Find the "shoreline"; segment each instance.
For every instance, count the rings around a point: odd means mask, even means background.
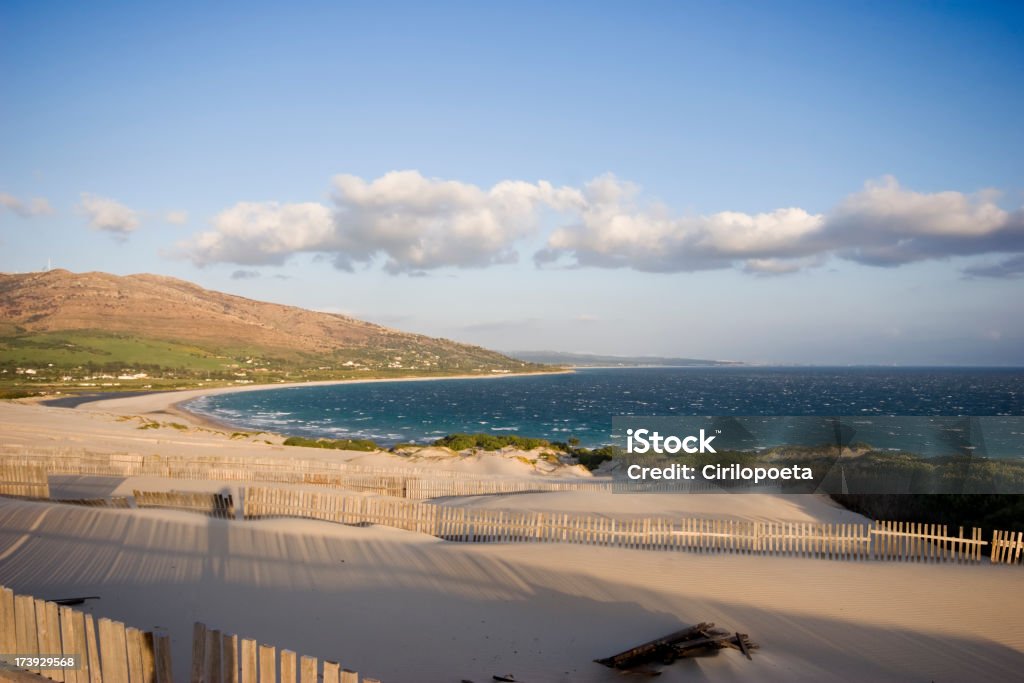
[[[463,375],[416,377],[370,378],[234,386],[174,390],[138,393],[132,396],[121,396],[114,398],[100,398],[81,403],[70,410],[111,412],[136,415],[167,415],[184,419],[195,426],[222,431],[252,431],[248,428],[231,424],[188,409],[184,404],[205,396],[278,389],[289,389],[314,386],[329,386],[353,384],[408,382],[424,382],[446,380],[498,380],[508,378],[574,374],[576,370],[569,369],[549,372],[528,372],[485,375]]]

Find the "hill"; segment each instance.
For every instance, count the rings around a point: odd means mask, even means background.
[[[506,354],[514,358],[527,362],[582,367],[693,367],[742,365],[742,363],[735,361],[727,361],[685,358],[644,356],[632,357],[558,352],[554,351],[507,351]]]
[[[195,378],[236,382],[412,375],[483,374],[546,369],[533,363],[516,360],[483,348],[396,330],[340,315],[263,302],[209,290],[179,279],[147,274],[125,276],[57,270],[24,274],[0,274],[0,372],[8,382],[17,374],[21,380],[37,383],[60,376],[64,382],[92,379],[117,379],[145,373],[147,380]]]

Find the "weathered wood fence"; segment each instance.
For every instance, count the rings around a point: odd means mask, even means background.
[[[108,498],[70,499],[61,499],[53,501],[63,504],[71,504],[86,507],[92,507],[114,509],[129,509],[132,498],[124,496],[115,496]]]
[[[964,537],[964,528],[960,526],[958,536],[950,536],[947,525],[878,521],[870,533],[874,536],[873,553],[876,558],[906,561],[937,562],[958,561],[981,562],[983,546],[988,543],[982,540],[982,530],[977,528],[972,529],[970,538]],[[993,555],[992,562],[997,561]]]
[[[170,635],[144,632],[107,618],[94,619],[92,615],[27,595],[17,595],[10,589],[0,585],[0,653],[6,657],[15,654],[28,656],[49,655],[77,656],[78,668],[28,668],[24,670],[61,683],[174,683]],[[187,679],[194,683],[289,683],[380,683],[376,678],[360,678],[358,673],[342,668],[337,662],[305,656],[297,658],[294,652],[225,634],[196,622],[193,633],[191,668]],[[186,680],[182,671],[177,680]]]
[[[28,498],[49,498],[48,472],[44,465],[29,463],[19,463],[0,461],[0,495]]]
[[[608,481],[543,480],[519,479],[467,479],[420,477],[410,477],[405,480],[406,489],[403,497],[421,500],[433,498],[483,495],[569,491],[612,491],[612,482]]]
[[[338,488],[403,498],[422,499],[434,497],[558,491],[613,491],[612,481],[581,478],[562,479],[543,477],[496,477],[480,478],[463,472],[420,467],[370,467],[323,459],[311,459],[281,454],[275,457],[209,456],[164,456],[129,453],[97,453],[86,451],[36,450],[29,452],[0,454],[0,466],[43,468],[48,474],[128,477],[135,476],[153,476],[176,479],[311,485],[326,488]]]
[[[134,489],[133,494],[137,508],[150,507],[170,509],[178,509],[202,513],[216,518],[235,519],[235,507],[232,495],[228,494],[195,492],[145,492]]]
[[[329,660],[319,661],[316,657],[299,656],[293,651],[263,644],[251,639],[241,639],[236,635],[208,629],[203,623],[195,622],[192,643],[192,665],[190,676],[190,683],[301,683],[369,683],[381,683],[376,679],[365,677],[361,679],[358,673],[344,668],[337,662]]]
[[[994,563],[1001,563],[1016,564],[1024,558],[1024,532],[1011,532],[995,530],[993,534],[991,561]]]
[[[611,490],[611,482],[533,480],[521,478],[468,479],[448,476],[439,479],[375,474],[301,471],[278,475],[294,483],[355,489],[388,497],[345,496],[328,492],[296,491],[250,487],[245,495],[243,513],[246,519],[269,516],[290,516],[352,524],[373,523],[429,534],[445,539],[465,542],[496,541],[568,542],[633,548],[776,554],[837,558],[865,558],[933,562],[980,562],[986,542],[978,528],[965,537],[963,529],[954,537],[945,526],[883,522],[871,526],[862,524],[777,523],[727,520],[644,518],[623,520],[591,515],[454,508],[418,502],[429,497],[457,496],[536,491]],[[202,464],[189,460],[190,468],[160,467],[177,459],[129,454],[86,454],[45,456],[43,466],[31,456],[0,456],[0,496],[49,497],[47,474],[51,467],[59,473],[121,475],[164,472],[163,476],[181,475],[228,480],[246,471],[246,481],[269,471],[242,467],[243,458],[229,466],[207,457]],[[227,519],[234,518],[234,501],[223,494],[135,491],[136,506],[191,510]],[[993,563],[1019,563],[1024,547],[1022,535],[996,530],[989,555]],[[126,499],[67,501],[101,507],[129,507]],[[315,461],[317,465],[341,466],[345,465]]]
[[[982,561],[984,541],[980,529],[973,529],[968,538],[961,527],[957,536],[950,535],[946,526],[886,522],[823,524],[701,519],[638,518],[625,520],[591,515],[458,508],[396,499],[347,496],[329,493],[253,487],[245,490],[243,512],[245,519],[272,517],[298,517],[347,524],[378,524],[425,534],[456,542],[555,542],[641,549],[776,555],[833,559],[868,559],[913,562],[976,563]]]
[[[56,603],[24,595],[15,595],[10,588],[0,587],[0,652],[7,654],[78,656],[80,666],[75,669],[27,669],[49,679],[69,683],[173,683],[170,653],[170,638],[166,635],[154,635],[106,618],[94,622],[93,616]]]

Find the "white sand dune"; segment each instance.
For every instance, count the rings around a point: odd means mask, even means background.
[[[478,496],[438,499],[438,503],[451,506],[490,509],[511,509],[523,511],[579,513],[597,514],[622,519],[641,517],[687,517],[758,521],[846,523],[865,523],[866,519],[839,506],[824,496],[805,494],[761,494],[755,493],[733,494],[651,494],[565,491],[555,492]]]
[[[175,394],[165,393],[87,403],[76,409],[62,408],[26,403],[0,402],[0,454],[5,449],[15,451],[20,447],[36,449],[71,449],[103,452],[152,453],[171,456],[207,456],[228,455],[289,457],[350,463],[359,466],[395,469],[429,467],[478,477],[505,476],[547,476],[551,473],[525,462],[516,456],[533,454],[518,452],[455,456],[445,449],[424,449],[413,458],[384,452],[371,453],[282,446],[281,435],[262,432],[243,437],[230,430],[207,424],[188,413],[178,412],[173,407]],[[561,478],[590,478],[591,474],[581,467],[559,467],[556,475]],[[152,420],[161,423],[161,428],[139,429]]]
[[[195,620],[306,654],[339,659],[346,666],[391,683],[422,683],[489,679],[492,674],[514,673],[522,681],[619,681],[622,676],[590,661],[686,625],[706,620],[748,634],[763,647],[750,663],[734,652],[666,667],[661,680],[951,681],[1016,680],[1024,664],[1024,621],[1019,618],[1020,567],[932,566],[641,551],[561,545],[461,545],[385,528],[360,528],[298,520],[230,522],[177,512],[99,510],[0,500],[0,582],[39,596],[101,595],[88,609],[139,627],[168,629],[173,638],[176,671],[186,671],[191,623]]]
[[[486,682],[494,674],[510,673],[528,683],[621,681],[622,676],[590,661],[702,620],[748,634],[763,647],[750,662],[731,650],[712,658],[677,663],[664,669],[664,681],[1017,681],[1024,666],[1021,567],[936,565],[648,551],[550,544],[457,544],[386,528],[359,528],[305,520],[223,521],[184,512],[151,510],[104,510],[0,499],[0,583],[45,598],[95,594],[103,597],[87,609],[144,629],[164,628],[172,635],[178,679],[186,674],[193,620],[315,657],[340,659],[344,665],[389,683]],[[84,411],[0,402],[0,450],[64,448],[163,454],[289,455],[298,450],[209,430],[145,429],[99,403]],[[862,519],[820,497],[757,494],[677,495],[568,492],[446,499],[444,505],[631,516],[683,516],[780,521],[852,522]],[[237,483],[170,479],[60,476],[51,481],[55,495],[86,497],[130,494],[131,490],[237,490]],[[119,399],[125,415],[147,414],[164,422],[175,395]],[[470,473],[534,476],[529,466],[480,458],[458,461]],[[363,458],[367,455],[302,450],[302,457]],[[401,463],[401,457],[374,455],[378,462]]]

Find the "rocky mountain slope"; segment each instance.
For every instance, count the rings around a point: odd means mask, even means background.
[[[487,372],[532,369],[536,366],[475,346],[404,332],[343,316],[259,301],[209,290],[179,279],[147,274],[120,276],[97,272],[83,273],[57,270],[24,274],[0,274],[0,363],[54,363],[61,366],[85,362],[116,364],[151,359],[149,365],[211,367],[241,362],[369,372],[373,374]]]

